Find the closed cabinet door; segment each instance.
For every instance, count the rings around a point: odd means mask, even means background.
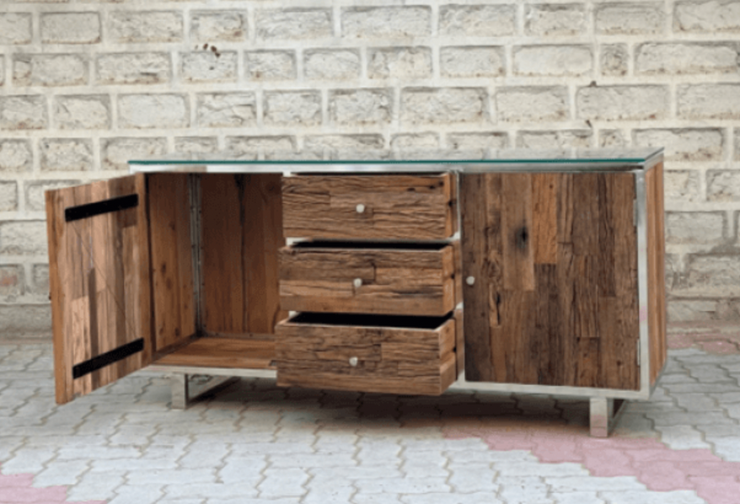
[[[637,272],[637,245],[634,219],[635,179],[632,173],[482,173],[461,175],[460,193],[464,292],[465,372],[467,381],[587,387],[637,390],[639,386],[638,348],[639,328]]]

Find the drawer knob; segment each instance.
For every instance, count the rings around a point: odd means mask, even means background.
[[[466,279],[466,283],[470,286],[474,285],[475,281],[475,277],[473,276],[468,276]]]
[[[351,357],[349,360],[349,362],[350,366],[355,367],[357,366],[358,362],[358,358],[356,357]]]
[[[358,204],[356,207],[356,212],[360,214],[364,213],[365,209],[365,205],[363,204]]]
[[[363,283],[361,278],[355,278],[353,282],[355,288],[357,288],[361,287]]]

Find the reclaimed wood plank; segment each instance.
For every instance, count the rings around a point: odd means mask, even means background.
[[[532,174],[506,174],[502,179],[501,195],[502,215],[503,262],[506,266],[503,270],[503,287],[508,291],[533,291],[535,287],[534,272],[534,259],[532,247]]]
[[[274,361],[275,357],[275,342],[255,339],[238,339],[215,337],[204,337],[193,341],[185,346],[156,360],[157,365],[227,368],[232,369],[275,369]]]
[[[640,314],[640,317],[646,316],[648,320],[649,332],[650,360],[650,381],[653,385],[665,364],[667,352],[666,337],[665,263],[664,210],[663,163],[661,162],[647,172],[646,176],[648,255],[648,314]]]

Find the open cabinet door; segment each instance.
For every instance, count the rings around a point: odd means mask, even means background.
[[[152,355],[151,292],[148,226],[146,204],[146,182],[143,174],[46,192],[47,226],[48,231],[55,373],[57,403],[62,404],[110,383],[150,364]]]

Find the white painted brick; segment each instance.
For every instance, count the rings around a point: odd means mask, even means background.
[[[737,73],[740,66],[738,62],[738,49],[736,44],[720,43],[647,43],[637,46],[635,56],[635,72],[643,74],[688,74]]]
[[[725,242],[725,212],[666,212],[666,243],[693,244],[717,244]]]
[[[15,301],[15,298],[23,294],[24,280],[24,268],[20,265],[4,265],[0,267],[0,300],[6,303]],[[0,194],[10,197],[10,193],[7,190],[8,187],[12,187],[15,193],[15,183],[10,183],[2,182],[0,185]],[[0,199],[0,205],[7,204],[5,200]],[[0,208],[7,208],[4,206],[0,206]]]
[[[49,286],[49,266],[45,264],[34,264],[32,270],[32,283],[29,287],[34,294],[41,295],[48,295],[50,291]]]
[[[626,44],[607,44],[600,47],[600,58],[601,74],[609,76],[623,76],[627,74],[629,62],[629,54]]]
[[[5,57],[1,55],[0,56],[0,86],[4,85],[5,81]]]
[[[273,91],[265,93],[264,114],[266,123],[290,125],[301,125],[305,126],[319,124],[321,121],[321,97],[319,92],[315,91],[289,91],[281,92]]]
[[[486,90],[482,88],[407,88],[402,90],[401,99],[401,121],[406,124],[461,123],[474,123],[486,120],[486,105],[487,97]]]
[[[245,39],[248,35],[246,18],[246,12],[240,11],[191,11],[190,36],[192,40],[209,43],[216,41],[240,41]]]
[[[667,306],[667,311],[668,321],[673,323],[680,322],[685,322],[706,321],[715,319],[717,308],[717,301],[713,300],[691,300],[671,299]],[[663,426],[661,430],[664,429],[681,427],[682,426],[668,427]]]
[[[79,181],[63,180],[44,180],[42,181],[27,181],[25,184],[25,202],[27,210],[39,212],[45,210],[45,199],[44,192],[48,190],[55,190],[81,184]]]
[[[727,256],[717,255],[691,255],[688,262],[685,288],[694,290],[699,289],[707,293],[714,293],[721,296],[723,293],[738,292],[740,284],[740,255]]]
[[[664,32],[665,20],[665,14],[662,3],[647,1],[648,2],[618,3],[610,3],[598,6],[595,11],[595,20],[597,33],[613,35],[618,34],[656,34]]]
[[[142,53],[116,53],[99,55],[96,60],[96,77],[99,84],[152,84],[170,82],[172,75],[170,54],[163,52],[144,52]]]
[[[710,201],[740,201],[740,171],[712,170],[707,172],[707,199]]]
[[[29,13],[0,13],[0,45],[27,44],[32,41],[32,15]]]
[[[674,18],[673,29],[677,32],[703,32],[707,33],[730,32],[740,32],[740,1],[734,0],[695,0],[691,1],[678,1],[674,8]]]
[[[432,62],[431,49],[427,47],[390,47],[372,49],[368,50],[368,77],[372,79],[383,79],[390,78],[402,80],[410,80],[431,77],[432,73]]]
[[[627,139],[622,131],[618,130],[603,130],[599,132],[599,147],[606,148],[622,148],[628,145]]]
[[[512,5],[492,5],[481,4],[477,5],[445,5],[440,7],[439,22],[439,34],[450,36],[475,37],[493,37],[511,35],[516,32],[516,7]]]
[[[13,181],[0,181],[0,212],[16,211],[18,207],[17,183]],[[0,296],[2,293],[2,278],[0,274]]]
[[[538,149],[546,150],[570,148],[588,148],[592,146],[592,141],[593,133],[589,130],[576,130],[570,131],[565,130],[561,131],[520,131],[517,136],[517,148]]]
[[[677,91],[677,112],[680,117],[686,119],[740,119],[740,84],[699,84],[695,85],[679,85]]]
[[[29,255],[42,256],[47,254],[47,239],[45,222],[41,221],[18,221],[14,222],[0,222],[0,256],[7,255]]]
[[[94,159],[92,142],[90,139],[78,138],[74,139],[60,138],[54,139],[43,139],[39,141],[40,161],[40,167],[43,172],[89,171],[94,168]]]
[[[723,158],[724,135],[722,130],[718,129],[656,129],[652,130],[634,130],[634,145],[640,147],[665,147],[665,160],[698,161],[719,160]]]
[[[507,133],[503,132],[456,132],[447,135],[447,147],[461,150],[484,149],[502,149],[508,147],[509,143]]]
[[[88,64],[85,56],[78,54],[20,54],[13,57],[13,80],[15,86],[66,86],[87,84],[88,78]]]
[[[331,92],[329,98],[330,116],[333,123],[340,124],[384,124],[390,122],[392,115],[392,105],[393,99],[392,90],[382,89],[362,89],[358,90],[340,90]]]
[[[180,137],[175,139],[175,152],[194,153],[210,153],[218,151],[218,139],[214,137]]]
[[[128,161],[135,159],[148,159],[163,156],[167,150],[166,138],[105,138],[101,140],[101,161],[103,170],[128,170]]]
[[[235,82],[237,78],[237,67],[238,53],[235,51],[228,51],[220,52],[218,56],[214,53],[209,51],[197,51],[199,52],[180,53],[180,77],[182,81],[191,83],[204,82]]]
[[[252,126],[256,124],[256,101],[254,93],[205,93],[197,95],[196,113],[197,117],[197,125],[201,127],[229,127]]]
[[[333,135],[311,136],[306,137],[304,143],[306,149],[319,151],[323,149],[348,150],[378,150],[384,148],[385,142],[382,135],[366,134],[364,135]]]
[[[189,112],[187,96],[180,94],[133,94],[129,95],[120,95],[118,99],[118,125],[122,128],[147,129],[152,128],[180,128],[189,126]]]
[[[439,138],[438,134],[429,132],[431,133],[401,134],[393,135],[390,144],[390,148],[396,150],[409,149],[430,148],[435,149],[439,148]]]
[[[666,170],[664,173],[664,189],[667,200],[690,202],[699,201],[702,197],[701,193],[699,172],[692,170]]]
[[[479,77],[483,76],[490,77],[503,75],[505,72],[504,53],[502,47],[474,47],[467,46],[463,47],[442,47],[440,50],[440,71],[443,76],[452,77]]]
[[[167,42],[183,40],[183,22],[182,15],[175,11],[132,11],[111,11],[108,16],[108,34],[113,42],[126,43]]]
[[[101,30],[100,15],[95,12],[80,12],[78,13],[47,13],[41,14],[40,26],[41,32],[41,38],[44,43],[65,44],[93,44],[101,41]]]
[[[740,160],[740,128],[735,128],[734,137],[734,159],[736,160]]]
[[[16,173],[30,171],[32,164],[32,152],[29,140],[4,140],[0,137],[0,173]]]
[[[292,51],[256,51],[256,52],[245,52],[245,72],[248,79],[256,81],[291,80],[296,79],[296,64],[295,53]]]
[[[546,121],[556,121],[565,119],[569,116],[567,88],[561,87],[518,87],[508,88],[504,87],[498,89],[495,96],[498,121],[513,122]]]
[[[630,86],[583,87],[578,90],[576,96],[577,117],[584,119],[612,121],[613,120],[637,120],[660,119],[667,118],[669,94],[667,87],[661,86],[636,85]]]
[[[593,68],[593,54],[590,46],[566,45],[539,45],[537,46],[525,46],[515,48],[513,54],[513,66],[515,74],[526,76],[580,76],[590,74]]]
[[[46,100],[43,96],[25,95],[23,96],[12,96],[0,97],[0,130],[35,130],[47,128],[48,122],[46,107]]]
[[[51,326],[51,316],[50,305],[9,305],[5,306],[0,306],[0,331],[12,337],[28,335],[48,337],[49,329]]]
[[[311,39],[331,37],[333,33],[333,25],[331,9],[271,9],[269,10],[257,10],[256,15],[257,36],[262,39],[284,39],[288,40],[299,39]]]
[[[304,73],[306,78],[310,79],[333,80],[338,80],[355,79],[359,77],[361,68],[359,51],[355,50],[338,49],[340,50],[312,50],[304,52]]]
[[[260,152],[291,151],[295,149],[296,142],[294,137],[290,136],[259,136],[247,137],[242,136],[238,137],[227,137],[226,142],[227,150],[239,153],[252,152]]]
[[[342,9],[342,36],[349,38],[371,38],[390,39],[427,36],[431,35],[431,9],[426,6],[404,6],[402,7],[355,7]]]
[[[65,95],[54,97],[54,122],[56,126],[61,129],[93,129],[97,130],[110,128],[110,98],[106,95]]]
[[[525,6],[525,32],[530,35],[543,36],[577,35],[585,32],[587,16],[584,4],[533,4]]]

